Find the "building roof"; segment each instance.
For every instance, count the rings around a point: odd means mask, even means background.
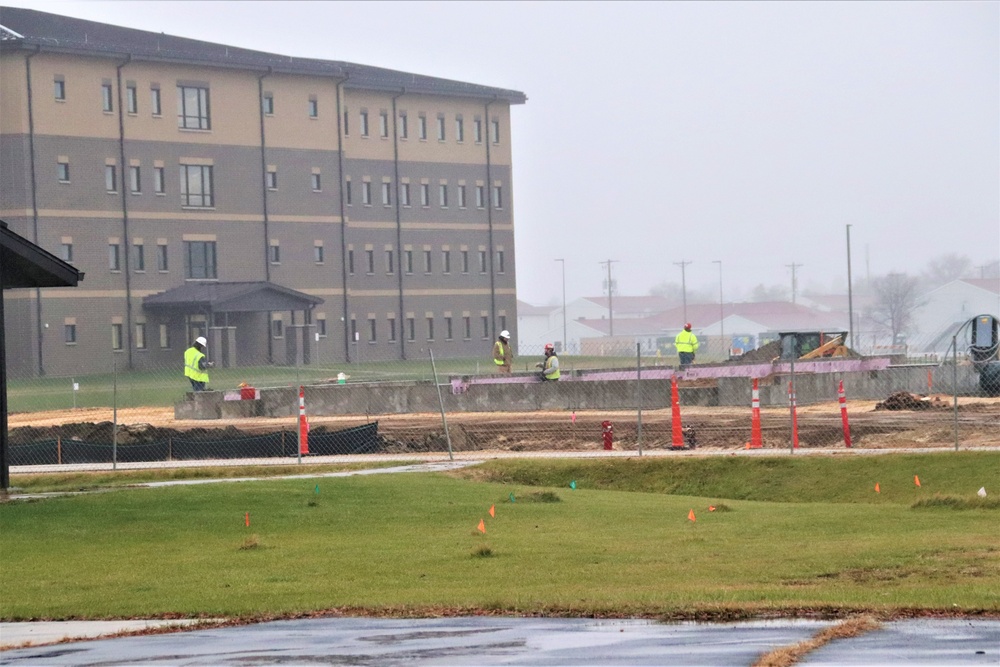
[[[1000,278],[982,279],[976,279],[966,278],[959,281],[996,294],[1000,294]]]
[[[338,61],[302,58],[246,49],[148,31],[139,30],[22,8],[0,7],[0,49],[39,47],[45,51],[101,57],[130,57],[134,60],[169,62],[345,78],[344,87],[393,91],[504,100],[512,104],[523,104],[527,99],[523,92]]]
[[[143,305],[145,310],[179,310],[192,311],[209,310],[213,312],[254,312],[304,310],[324,302],[324,300],[274,283],[260,281],[258,282],[230,282],[190,283],[143,298]]]
[[[519,317],[526,316],[547,316],[560,307],[556,306],[536,306],[520,300],[517,300],[517,312]]]
[[[624,314],[640,314],[653,315],[668,310],[671,306],[671,301],[663,297],[657,296],[613,296],[611,302],[615,313]],[[608,296],[598,296],[596,297],[583,297],[584,300],[589,301],[605,309],[608,309]]]
[[[3,289],[15,288],[76,286],[84,277],[84,273],[12,231],[8,228],[7,223],[0,220],[0,283]]]

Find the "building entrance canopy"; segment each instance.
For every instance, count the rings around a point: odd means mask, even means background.
[[[308,310],[325,301],[321,298],[265,281],[253,282],[229,282],[191,283],[143,298],[144,309],[151,312],[171,312],[200,310],[221,313]]]

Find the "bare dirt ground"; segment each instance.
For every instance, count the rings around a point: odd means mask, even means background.
[[[636,411],[550,411],[505,413],[461,413],[448,415],[448,431],[455,451],[550,451],[598,450],[602,448],[602,420],[613,422],[615,449],[635,449],[639,443],[640,425]],[[920,409],[876,410],[877,401],[851,401],[847,403],[853,447],[875,449],[880,448],[954,446],[956,426],[961,446],[1000,445],[1000,398],[960,397],[956,421],[951,395],[928,396]],[[118,409],[118,443],[141,442],[171,434],[191,438],[223,438],[295,430],[297,417],[205,420],[175,420],[172,408],[149,408]],[[439,413],[320,417],[310,417],[310,428],[334,431],[376,421],[388,452],[447,450],[442,419]],[[109,409],[91,408],[8,415],[11,443],[16,444],[56,437],[100,442],[109,436],[113,412]],[[724,407],[683,407],[682,424],[694,429],[698,448],[740,449],[750,439],[751,413],[750,408]],[[839,403],[831,402],[799,407],[797,414],[800,447],[836,447],[845,444]],[[790,412],[787,408],[768,408],[760,410],[764,448],[788,448],[792,438]],[[643,412],[641,418],[641,443],[644,448],[670,448],[673,434],[670,409]]]

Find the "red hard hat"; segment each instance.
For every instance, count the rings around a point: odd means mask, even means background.
[[[685,325],[685,329],[690,329],[692,327],[691,323],[686,323]]]
[[[553,349],[554,351],[554,345],[551,343],[546,343],[544,347],[547,350]]]

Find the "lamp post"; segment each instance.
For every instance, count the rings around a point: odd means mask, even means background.
[[[566,316],[566,293],[565,270],[565,259],[556,259],[555,261],[560,262],[562,267],[562,308],[563,330],[563,352],[568,348]]]
[[[681,268],[682,276],[682,293],[683,315],[684,322],[687,322],[686,282],[685,275],[685,267],[693,262],[689,261],[683,260],[679,262],[675,262],[673,263]]]
[[[723,350],[726,360],[729,356],[728,350],[729,346],[726,342],[724,331],[724,309],[723,292],[722,269],[722,260],[715,260],[711,263],[719,264],[719,270],[720,302],[720,337],[722,338]]]

